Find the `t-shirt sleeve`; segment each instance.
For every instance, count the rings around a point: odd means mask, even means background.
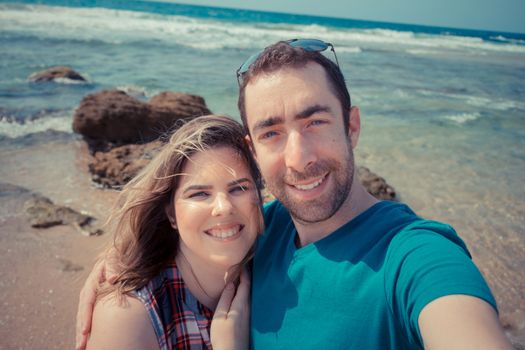
[[[426,305],[437,298],[449,295],[467,295],[481,298],[490,304],[497,310],[495,301],[487,284],[479,271],[472,261],[469,253],[463,242],[450,226],[431,222],[423,226],[410,228],[400,233],[392,240],[386,262],[385,275],[385,294],[391,307],[391,311],[398,320],[410,343],[422,347],[422,342],[418,322],[419,314]]]

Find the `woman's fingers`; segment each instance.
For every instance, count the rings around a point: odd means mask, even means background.
[[[230,311],[235,310],[239,312],[243,312],[249,306],[250,298],[250,284],[251,286],[250,276],[246,268],[243,268],[241,272],[239,286],[237,287],[237,291],[233,300],[231,304]]]
[[[226,349],[230,350],[245,349],[249,349],[249,291],[250,293],[249,279],[245,273],[241,277],[240,283],[236,290],[234,284],[230,282],[225,287],[217,305],[211,326],[210,337],[212,345],[215,350],[221,350]]]
[[[235,295],[235,286],[230,281],[225,287],[218,302],[214,315],[214,319],[217,318],[227,318],[233,299]]]

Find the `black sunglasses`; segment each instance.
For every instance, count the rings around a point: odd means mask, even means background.
[[[339,68],[339,65],[336,53],[334,47],[331,43],[327,43],[321,40],[315,39],[292,39],[285,41],[288,45],[295,47],[299,47],[307,51],[314,52],[320,52],[324,51],[329,48],[334,53],[335,61]],[[261,51],[250,56],[240,67],[236,72],[237,78],[239,85],[241,85],[241,81],[242,75],[246,73],[249,69],[252,64],[256,61],[264,50]]]

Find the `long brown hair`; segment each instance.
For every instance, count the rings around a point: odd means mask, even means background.
[[[237,122],[225,116],[208,115],[196,118],[185,123],[174,132],[169,141],[142,171],[126,185],[120,194],[115,208],[108,220],[110,228],[114,235],[114,244],[119,272],[115,286],[120,294],[125,294],[144,286],[168,264],[173,261],[178,250],[179,240],[178,231],[172,227],[166,214],[165,208],[169,204],[178,185],[178,177],[182,172],[187,160],[195,153],[219,146],[226,146],[235,150],[246,163],[255,183],[260,204],[261,176],[245,142],[243,127]],[[258,223],[259,233],[262,233],[263,223],[261,211],[259,211]],[[240,264],[244,263],[252,256],[247,256]],[[253,248],[248,254],[253,255]]]

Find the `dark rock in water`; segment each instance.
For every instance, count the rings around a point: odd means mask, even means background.
[[[371,194],[378,199],[385,200],[396,200],[396,193],[394,188],[386,183],[386,182],[383,178],[372,172],[366,167],[360,166],[358,169],[358,176],[360,181],[370,194]]]
[[[96,152],[93,157],[89,165],[89,169],[92,174],[93,181],[99,183],[104,187],[117,188],[124,186],[130,180],[157,154],[163,143],[160,141],[155,141],[150,143],[140,145],[134,144],[117,147],[107,152]]]
[[[79,213],[72,209],[67,207],[54,204],[51,200],[38,194],[33,194],[30,199],[27,200],[24,205],[25,210],[28,215],[31,226],[37,228],[46,228],[58,225],[71,225],[78,229],[83,235],[89,236],[102,234],[101,230],[93,226],[94,218],[90,216]]]
[[[42,71],[31,74],[28,78],[29,81],[34,82],[39,82],[52,81],[59,78],[64,78],[77,81],[84,81],[85,83],[86,79],[78,73],[69,67],[65,66],[55,66]]]
[[[166,92],[152,98],[149,103],[140,101],[119,90],[108,90],[86,96],[81,102],[75,113],[73,123],[73,130],[90,140],[95,140],[114,143],[118,145],[134,143],[146,143],[156,139],[171,128],[177,120],[187,118],[194,117],[210,113],[202,97],[187,94]]]

